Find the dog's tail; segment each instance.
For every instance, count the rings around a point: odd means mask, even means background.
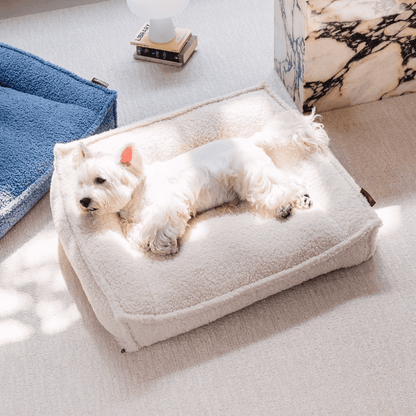
[[[309,116],[303,116],[296,110],[292,110],[286,111],[275,116],[265,125],[261,132],[255,134],[253,138],[256,145],[267,150],[287,146],[295,147],[311,151],[326,153],[328,149],[329,138],[322,125],[315,120],[321,116],[315,115],[315,108]]]

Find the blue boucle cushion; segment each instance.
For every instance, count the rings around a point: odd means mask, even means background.
[[[53,170],[53,148],[56,143],[65,143],[109,130],[117,127],[116,116],[116,92],[87,81],[63,69],[30,54],[7,45],[0,43],[0,230],[0,238],[31,209],[34,204],[46,193],[49,188]]]

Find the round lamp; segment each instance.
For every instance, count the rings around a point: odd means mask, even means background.
[[[135,14],[147,20],[150,20],[149,34],[148,35],[150,41],[156,43],[166,43],[175,39],[176,34],[171,17],[179,13],[186,8],[190,0],[127,0],[127,4],[130,10]]]

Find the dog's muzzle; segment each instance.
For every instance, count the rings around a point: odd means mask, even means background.
[[[84,198],[79,201],[82,207],[91,212],[97,210],[97,208],[88,208],[91,202],[91,199],[89,198]]]

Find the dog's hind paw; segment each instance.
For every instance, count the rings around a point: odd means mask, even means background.
[[[309,209],[311,208],[313,204],[311,199],[309,195],[305,193],[295,200],[295,207],[299,209]]]

